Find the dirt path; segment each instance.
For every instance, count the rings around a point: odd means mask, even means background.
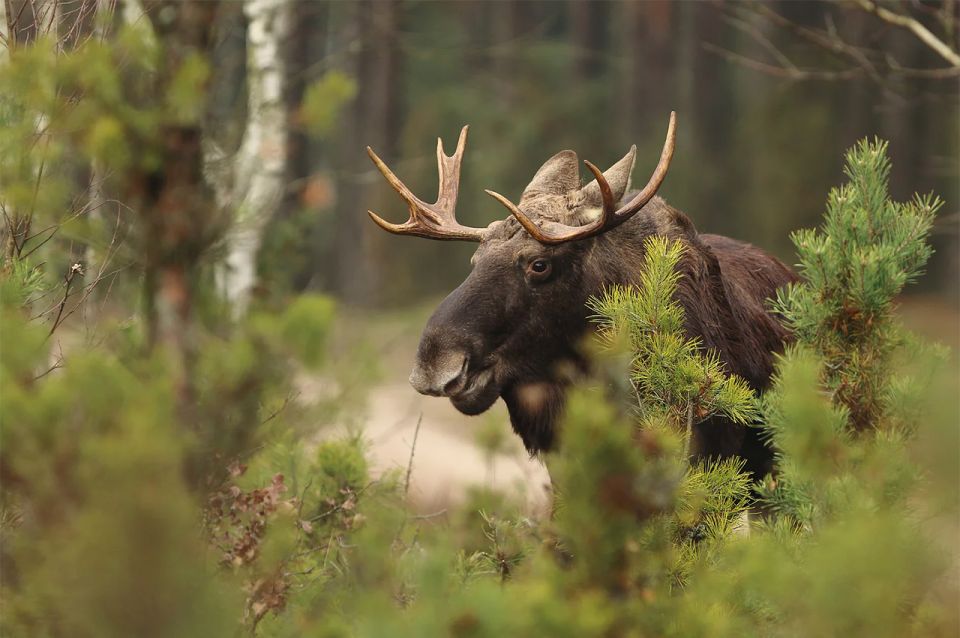
[[[470,486],[487,486],[521,497],[531,510],[538,511],[546,506],[546,488],[550,479],[540,461],[531,459],[516,442],[513,432],[504,433],[510,445],[503,451],[490,456],[473,441],[479,426],[510,429],[505,408],[500,403],[489,413],[480,417],[468,417],[457,412],[447,400],[418,395],[405,381],[384,384],[371,391],[365,434],[370,443],[370,458],[375,471],[407,467],[418,420],[420,419],[411,474],[410,496],[419,508],[436,510],[448,503],[461,500]]]
[[[532,515],[547,508],[548,473],[540,461],[530,458],[511,429],[505,407],[501,401],[483,415],[470,417],[457,412],[447,399],[418,395],[407,381],[427,307],[421,311],[385,321],[363,323],[363,338],[373,346],[378,354],[381,383],[369,391],[363,431],[370,444],[369,456],[375,472],[407,468],[418,420],[421,424],[416,439],[410,485],[410,498],[419,509],[433,511],[464,498],[468,489],[474,486],[492,487],[525,501]],[[490,455],[477,444],[477,435],[482,430],[503,441],[496,454]]]

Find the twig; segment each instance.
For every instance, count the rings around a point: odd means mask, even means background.
[[[416,515],[409,517],[413,520],[425,520],[434,518],[442,516],[446,514],[448,510],[445,508],[438,511],[428,514]]]
[[[264,419],[260,424],[262,426],[269,422],[275,418],[282,412],[283,412],[290,402],[291,400],[295,399],[300,396],[300,392],[290,392],[285,398],[283,402],[280,407]]]
[[[686,433],[684,447],[684,459],[689,462],[693,423],[693,402],[688,400],[687,408]]]
[[[860,75],[863,71],[858,67],[837,71],[813,70],[797,68],[798,67],[789,68],[768,64],[728,50],[709,43],[705,41],[703,48],[727,60],[741,65],[773,76],[794,80],[846,80]]]
[[[33,378],[34,381],[38,380],[42,378],[56,370],[62,368],[64,359],[61,346],[60,352],[56,361],[52,366],[45,371],[38,375]]]
[[[879,81],[880,77],[875,67],[868,57],[865,51],[858,47],[847,43],[838,36],[831,20],[827,22],[828,30],[824,32],[798,25],[765,5],[757,4],[755,8],[760,14],[781,27],[787,29],[817,46],[828,50],[836,54],[847,56],[864,69],[871,78]]]
[[[312,523],[327,517],[339,511],[343,510],[346,500],[344,503],[340,503],[329,509],[307,520]],[[363,487],[352,494],[351,496],[358,499],[368,488],[375,484],[375,481],[371,481]]]
[[[297,518],[298,522],[302,520],[302,512],[307,492],[311,486],[313,481],[313,477],[311,476],[301,493],[298,505]]]
[[[19,23],[23,13],[28,4],[31,4],[31,9],[34,10],[31,3],[23,2],[17,14],[12,21],[8,21],[13,42],[16,43],[18,39],[15,32],[21,29]],[[34,18],[35,23],[36,25],[36,18]]]
[[[960,75],[960,65],[931,69],[908,68],[900,64],[887,52],[845,41],[840,35],[829,13],[825,18],[825,28],[819,29],[797,24],[764,4],[757,4],[736,6],[751,8],[731,11],[727,19],[729,23],[761,44],[777,61],[779,65],[773,65],[708,44],[704,48],[732,62],[769,75],[795,80],[846,80],[858,76],[860,71],[882,87],[887,95],[896,95],[897,91],[888,84],[890,76],[931,80],[953,79]],[[835,55],[847,58],[855,64],[857,68],[839,71],[808,69],[799,69],[760,32],[745,15],[751,13],[756,15],[793,34],[813,45]],[[883,15],[871,9],[876,7],[875,0],[856,0],[857,4],[866,11],[882,19],[891,15],[902,19],[905,23],[900,25],[912,30],[910,22],[923,26],[908,16],[881,9]],[[945,45],[949,60],[958,53]],[[931,42],[915,33],[929,47]]]
[[[103,275],[98,274],[95,280],[83,288],[84,293],[78,303],[63,315],[62,320],[66,320],[89,296],[101,280],[114,275],[130,267],[130,263]],[[59,303],[31,317],[31,320],[36,320],[58,309]]]
[[[38,244],[25,253],[17,255],[21,259],[28,259],[34,252],[40,248],[56,235],[60,228],[65,224],[87,213],[92,212],[101,206],[107,203],[107,200],[102,203],[92,207],[88,204],[83,207],[76,212],[62,220],[48,226],[25,237],[20,245],[21,252],[28,242],[42,234],[52,230],[52,232]]]
[[[777,60],[781,67],[795,71],[797,70],[797,66],[779,49],[774,45],[772,41],[763,34],[749,22],[732,16],[727,16],[726,21],[730,24],[746,33],[766,50]]]
[[[411,476],[416,445],[423,415],[422,411],[418,417],[411,446],[410,454],[406,471],[404,483],[404,496],[406,499],[409,489]],[[404,516],[395,534],[391,545],[396,546],[400,540],[406,528],[407,521],[415,517]]]
[[[115,227],[110,243],[107,248],[106,254],[99,267],[94,281],[84,287],[83,295],[77,303],[64,315],[63,310],[66,300],[69,295],[69,288],[65,292],[65,296],[60,305],[58,312],[58,318],[54,325],[54,331],[60,322],[64,321],[80,307],[81,307],[94,290],[104,278],[114,275],[131,266],[128,264],[120,267],[108,273],[103,274],[107,267],[120,248],[117,241],[120,228],[119,222]],[[41,313],[35,319],[46,314],[52,310],[52,308]],[[74,268],[80,265],[75,263]],[[118,209],[118,219],[120,214]],[[113,283],[111,279],[111,288]]]
[[[72,283],[77,274],[83,275],[83,268],[81,263],[77,262],[72,265],[65,276],[65,287],[63,296],[59,304],[57,315],[46,338],[51,337],[59,326],[63,317],[64,308],[69,297]]]
[[[408,494],[413,464],[415,449],[423,414],[421,412],[418,418],[415,429],[413,440],[411,445],[410,454],[406,471],[404,485],[404,497]]]

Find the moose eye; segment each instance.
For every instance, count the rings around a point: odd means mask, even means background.
[[[551,262],[545,259],[539,258],[529,262],[527,267],[529,274],[539,279],[542,279],[550,273],[551,269]]]

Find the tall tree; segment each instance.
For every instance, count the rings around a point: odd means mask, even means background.
[[[645,114],[660,114],[669,112],[674,83],[673,79],[674,67],[672,54],[674,13],[676,8],[668,2],[642,2],[638,0],[627,0],[621,4],[619,17],[621,45],[623,53],[619,130],[627,134],[628,139],[640,139],[653,133],[649,126],[654,121],[658,137],[662,118],[644,118]]]
[[[312,224],[305,226],[306,234],[297,240],[296,245],[305,253],[297,263],[288,264],[289,282],[295,290],[305,289],[322,264],[322,251],[317,248],[323,228],[316,210],[328,205],[332,196],[329,179],[321,170],[326,168],[327,150],[317,136],[309,134],[301,118],[292,115],[288,135],[287,172],[288,187],[279,214],[282,219],[291,220],[304,211]],[[327,42],[331,8],[330,3],[307,0],[295,0],[291,7],[291,27],[286,54],[285,101],[289,114],[300,113],[309,86],[321,78],[327,69]]]
[[[257,278],[257,257],[266,225],[283,198],[285,192],[289,121],[284,95],[286,75],[283,45],[289,37],[291,29],[290,4],[285,0],[246,0],[243,11],[247,19],[247,72],[248,100],[246,123],[241,144],[234,160],[231,205],[237,212],[236,224],[228,237],[228,252],[220,280],[222,290],[237,316],[246,312]]]
[[[369,173],[369,162],[363,150],[366,146],[375,147],[384,159],[392,158],[396,148],[399,127],[401,50],[399,44],[400,0],[361,0],[351,5],[345,41],[360,44],[347,49],[353,52],[348,63],[350,75],[357,79],[358,90],[353,105],[349,108],[336,154],[340,161],[336,181],[337,200],[333,228],[335,239],[332,257],[332,287],[349,302],[362,304],[369,302],[376,287],[376,266],[371,259],[370,225],[362,211],[376,207],[365,181],[359,177]]]
[[[127,200],[142,215],[144,260],[144,301],[149,345],[164,350],[171,364],[179,408],[184,419],[192,408],[194,395],[190,374],[196,351],[193,321],[195,309],[198,264],[211,239],[216,220],[211,212],[217,208],[204,176],[202,114],[208,106],[205,96],[187,112],[164,120],[156,143],[158,160],[152,169],[139,168],[130,176]],[[180,3],[169,0],[151,0],[143,5],[159,41],[163,43],[163,57],[152,87],[153,98],[159,103],[175,84],[199,75],[201,61],[207,59],[219,6],[217,2]]]

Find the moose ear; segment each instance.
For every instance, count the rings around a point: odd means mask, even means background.
[[[612,191],[614,202],[619,202],[630,187],[630,181],[635,162],[637,148],[634,144],[625,156],[610,168],[603,173]],[[602,206],[602,198],[599,186],[594,179],[580,190],[582,201],[586,204],[594,206]]]
[[[577,154],[571,150],[565,150],[556,154],[544,163],[524,190],[521,198],[521,202],[532,197],[542,195],[562,195],[578,187],[580,183],[578,160]]]

